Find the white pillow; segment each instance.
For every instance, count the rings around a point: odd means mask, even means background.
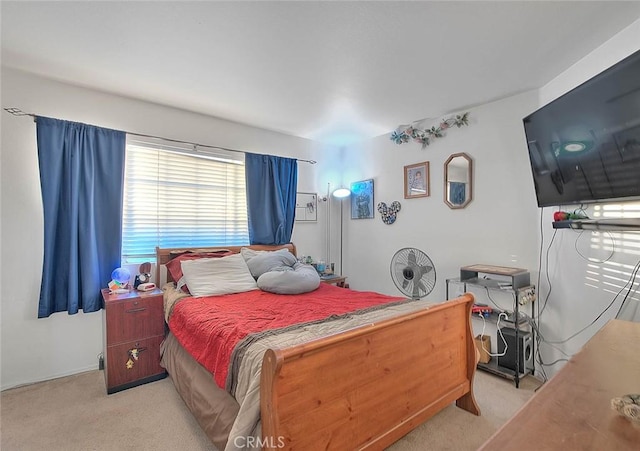
[[[188,288],[192,296],[199,297],[213,295],[219,295],[243,292],[258,289],[256,282],[252,276],[243,257],[239,254],[235,254],[230,256],[219,258],[205,258],[193,260],[185,260],[181,262],[182,271]]]

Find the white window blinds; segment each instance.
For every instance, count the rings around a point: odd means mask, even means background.
[[[155,247],[186,247],[240,245],[249,244],[247,217],[244,160],[244,154],[219,150],[194,150],[193,146],[160,140],[127,136],[127,144],[123,209],[123,229],[122,252],[123,262],[138,262],[155,258]]]

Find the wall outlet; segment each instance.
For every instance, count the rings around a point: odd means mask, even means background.
[[[518,289],[517,294],[517,300],[519,305],[523,306],[536,300],[536,292],[534,286],[529,286]]]

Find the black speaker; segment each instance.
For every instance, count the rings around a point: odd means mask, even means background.
[[[498,346],[498,354],[505,354],[497,356],[497,361],[498,365],[516,371],[516,362],[519,361],[519,372],[524,373],[533,368],[533,341],[530,332],[518,331],[518,338],[520,342],[517,354],[516,356],[516,331],[512,328],[504,327],[500,329],[504,338],[504,343],[498,332],[497,340]],[[506,353],[505,350],[505,341],[506,343]]]

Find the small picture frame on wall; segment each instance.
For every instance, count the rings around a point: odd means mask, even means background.
[[[295,222],[317,222],[317,194],[313,193],[297,192],[296,197],[296,203]]]
[[[430,194],[430,189],[429,162],[422,162],[405,166],[404,167],[404,198],[407,199],[423,197],[428,197]]]
[[[365,180],[351,183],[350,187],[351,189],[351,219],[369,219],[374,218],[374,182],[372,178],[368,180]]]

